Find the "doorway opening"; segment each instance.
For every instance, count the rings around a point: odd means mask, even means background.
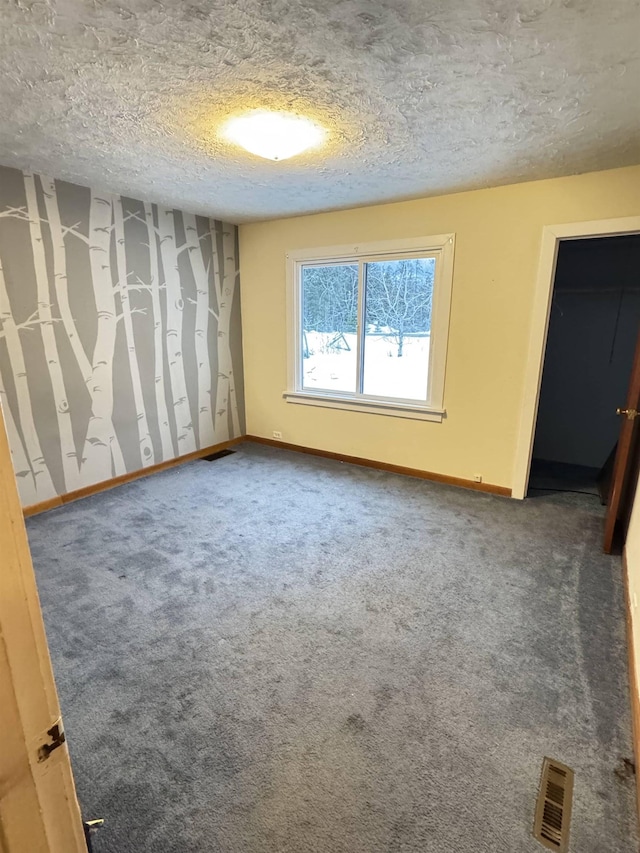
[[[620,419],[615,410],[626,402],[640,325],[640,233],[620,236],[559,240],[558,251],[533,448],[533,454],[527,496],[533,497],[552,492],[583,493],[604,504],[608,501],[620,428]]]

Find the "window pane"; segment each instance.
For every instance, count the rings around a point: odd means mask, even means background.
[[[418,258],[416,259],[370,262],[365,265],[365,309],[363,394],[376,396],[426,401],[429,363],[432,298],[436,258]]]
[[[358,264],[333,264],[331,265],[302,267],[302,371],[303,389],[336,391],[356,393],[358,281]]]

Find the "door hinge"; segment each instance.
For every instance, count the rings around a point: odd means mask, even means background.
[[[52,752],[65,743],[66,737],[62,725],[62,721],[60,718],[47,732],[50,740],[39,747],[38,752],[38,761],[42,762],[48,759]]]
[[[634,420],[640,414],[637,410],[632,408],[628,409],[624,408],[616,408],[616,415],[625,415],[628,420]]]

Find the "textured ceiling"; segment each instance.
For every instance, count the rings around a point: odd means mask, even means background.
[[[255,0],[0,0],[0,163],[45,172],[61,178],[239,222],[622,166],[640,161],[640,0]],[[279,163],[263,161],[220,142],[215,134],[222,119],[245,108],[263,105],[308,113],[330,129],[330,143],[324,150]]]

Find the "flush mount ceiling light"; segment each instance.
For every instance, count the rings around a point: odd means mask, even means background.
[[[260,110],[244,115],[235,117],[229,120],[222,129],[222,136],[229,141],[260,157],[276,161],[285,160],[321,144],[325,136],[325,131],[311,120],[291,113]]]

